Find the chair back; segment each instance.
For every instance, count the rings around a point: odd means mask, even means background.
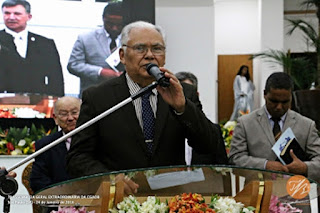
[[[30,162],[25,168],[22,173],[22,182],[23,184],[26,188],[29,194],[29,195],[33,195],[34,193],[30,186],[30,177],[32,169],[33,162]],[[40,207],[38,205],[32,204],[33,212],[34,213],[40,213]]]

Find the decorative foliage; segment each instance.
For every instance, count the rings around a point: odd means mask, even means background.
[[[32,124],[31,128],[23,127],[25,128],[20,128],[10,127],[9,129],[3,130],[0,127],[0,155],[24,155],[31,154],[35,152],[35,142],[43,137],[52,133],[56,132],[56,127],[52,130],[46,131],[44,127],[42,125],[40,128],[36,128],[34,124]]]

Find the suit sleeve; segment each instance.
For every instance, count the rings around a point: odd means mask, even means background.
[[[234,130],[233,135],[229,157],[229,162],[230,164],[234,164],[238,166],[244,167],[261,169],[265,169],[264,166],[267,159],[265,158],[255,157],[250,155],[248,148],[248,143],[246,133],[246,131],[250,131],[251,130],[246,130],[246,128],[242,120],[242,117],[240,117],[236,126]],[[270,153],[270,150],[266,151]]]
[[[86,77],[91,79],[95,81],[98,80],[99,76],[99,71],[103,68],[100,66],[88,63],[86,57],[87,59],[86,51],[90,51],[87,46],[84,39],[83,40],[82,35],[79,35],[73,47],[68,63],[67,68],[70,73],[79,77]]]
[[[314,121],[313,120],[310,124],[310,125],[307,142],[306,147],[306,152],[309,157],[310,161],[305,161],[308,167],[308,177],[317,181],[320,181],[320,172],[319,174],[320,168],[320,140],[316,126]]]
[[[35,158],[35,161],[33,162],[31,174],[30,179],[30,185],[33,192],[36,192],[43,188],[52,184],[53,183],[51,178],[50,177],[47,162],[48,162],[47,159],[46,153],[44,152]],[[37,141],[36,144],[36,151],[42,148],[40,144],[39,146],[40,141]]]
[[[213,150],[217,151],[219,142],[219,129],[214,125],[212,123],[205,115],[202,110],[202,106],[195,88],[190,85],[183,84],[184,91],[186,98],[186,105],[185,112],[181,115],[175,115],[179,121],[184,127],[186,130],[186,136],[188,139],[188,144],[198,153],[205,154],[209,154],[209,153],[214,155],[216,153],[212,153]]]

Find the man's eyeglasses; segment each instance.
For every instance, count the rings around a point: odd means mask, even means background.
[[[121,45],[129,48],[132,48],[135,53],[141,55],[145,55],[147,52],[149,48],[147,45],[137,44],[139,45],[130,46],[123,44],[125,45]],[[153,47],[152,45],[150,49],[153,55],[164,55],[165,53],[165,47],[161,45],[154,45]]]
[[[58,115],[59,117],[64,118],[68,117],[69,115],[69,114],[74,117],[79,115],[79,111],[70,111],[72,112],[62,111],[64,112],[59,112]]]

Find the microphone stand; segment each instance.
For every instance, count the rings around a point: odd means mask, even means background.
[[[36,157],[49,149],[50,149],[63,141],[95,123],[101,119],[136,99],[139,97],[155,88],[159,84],[156,80],[147,86],[143,88],[135,94],[126,99],[114,106],[99,115],[95,117],[78,127],[61,137],[39,150],[30,155],[14,165],[7,170],[0,170],[0,193],[4,198],[4,213],[8,213],[10,209],[10,196],[13,196],[17,191],[18,187],[17,183],[15,179],[10,177],[6,177],[7,174],[17,168]]]

